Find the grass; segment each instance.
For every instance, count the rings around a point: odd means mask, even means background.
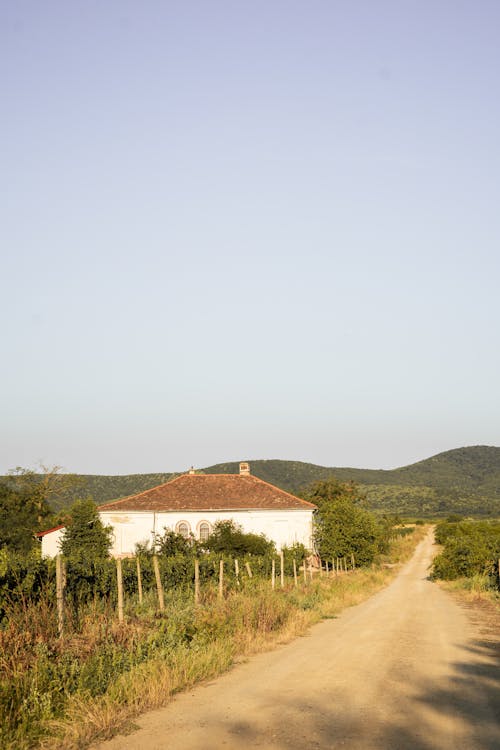
[[[384,563],[402,563],[410,557],[415,545],[424,535],[425,529],[417,528],[414,535],[397,539],[392,545],[391,554],[381,559],[380,565],[336,577],[316,576],[314,581],[295,587],[290,580],[284,589],[271,590],[269,582],[261,579],[246,580],[241,589],[228,592],[225,599],[218,600],[216,589],[208,586],[203,589],[201,603],[197,607],[187,592],[170,593],[166,599],[166,611],[160,617],[155,611],[154,600],[146,598],[140,609],[128,601],[125,623],[116,623],[116,613],[99,600],[87,609],[80,622],[80,628],[62,641],[57,639],[48,605],[12,607],[7,628],[0,632],[0,669],[3,680],[0,685],[0,748],[7,750],[25,750],[36,747],[46,750],[75,750],[128,729],[135,718],[144,711],[164,706],[175,693],[227,670],[238,660],[287,642],[303,634],[317,621],[336,616],[345,608],[359,603],[383,587],[397,573],[398,567],[386,567]]]
[[[439,581],[440,586],[454,595],[460,600],[471,603],[482,601],[489,601],[500,613],[500,590],[496,589],[492,587],[492,580],[490,576],[477,574],[471,577],[460,578],[450,581]]]

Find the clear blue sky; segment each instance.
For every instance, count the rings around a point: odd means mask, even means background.
[[[260,1],[4,1],[0,7],[0,155],[1,309],[0,471],[41,461],[76,472],[117,473],[180,470],[226,460],[276,458],[388,469],[461,445],[500,444],[500,193],[500,5],[496,0]]]

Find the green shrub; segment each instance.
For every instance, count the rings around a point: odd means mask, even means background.
[[[489,575],[492,581],[498,576],[498,560],[500,556],[500,523],[484,521],[461,521],[457,522],[446,522],[438,525],[435,534],[436,541],[443,546],[443,550],[435,559],[433,569],[433,577],[450,580],[462,577],[471,577],[477,575]]]
[[[274,543],[262,534],[244,533],[241,527],[233,521],[230,520],[226,521],[218,521],[214,526],[213,530],[208,539],[202,546],[211,552],[223,553],[240,557],[248,554],[253,555],[265,555],[270,553],[276,549]]]

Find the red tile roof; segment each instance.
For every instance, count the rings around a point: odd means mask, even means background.
[[[184,474],[166,483],[132,496],[126,497],[100,506],[98,511],[147,511],[166,512],[170,511],[223,510],[315,510],[316,506],[251,475],[217,474]]]
[[[54,532],[61,529],[66,527],[63,525],[59,525],[57,526],[52,528],[45,531],[40,532],[36,532],[36,537],[40,538],[46,535],[47,534]]]

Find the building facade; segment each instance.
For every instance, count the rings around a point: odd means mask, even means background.
[[[241,463],[239,474],[197,474],[193,470],[166,483],[137,494],[99,506],[99,514],[104,524],[113,529],[113,543],[111,554],[116,557],[133,555],[137,544],[152,544],[154,536],[168,530],[203,541],[207,539],[217,521],[232,521],[239,525],[245,533],[263,534],[274,542],[278,549],[298,542],[312,550],[313,516],[316,506],[251,475],[248,463]],[[40,534],[42,545],[42,555],[51,557],[58,554],[58,548],[64,529],[59,527]]]

